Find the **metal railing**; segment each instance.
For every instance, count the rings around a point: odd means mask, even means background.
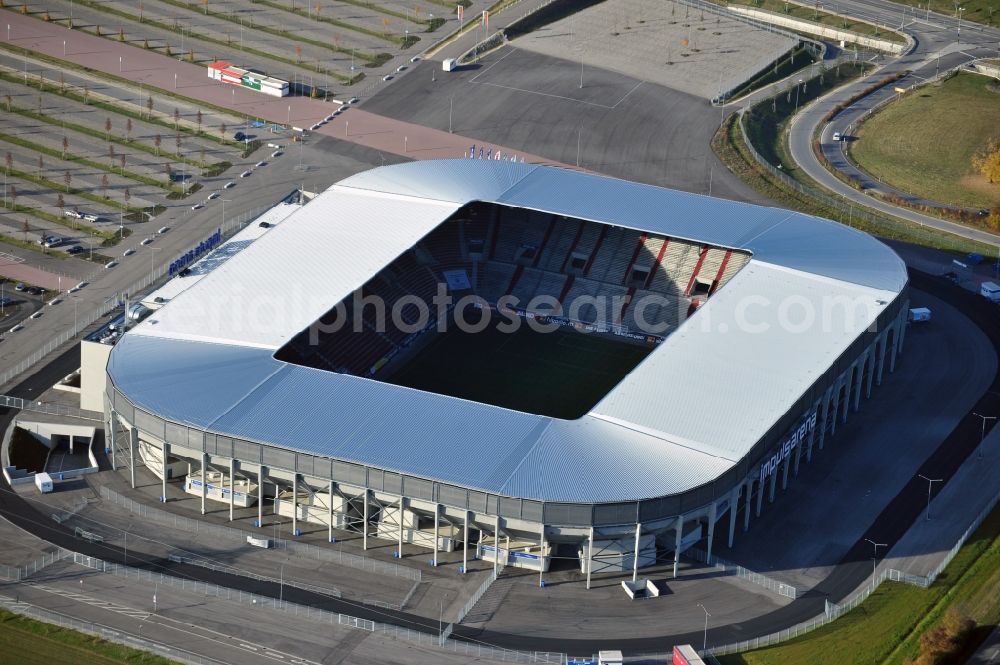
[[[716,556],[709,562],[706,552],[696,548],[689,548],[683,555],[687,557],[712,566],[728,575],[736,576],[756,585],[761,586],[782,596],[794,599],[798,596],[796,587],[778,581],[734,563],[727,561]]]
[[[472,595],[463,607],[459,611],[455,623],[461,623],[464,619],[489,589],[491,585],[495,582],[498,576],[496,570],[491,570],[486,579]]]
[[[753,639],[708,649],[708,655],[723,655],[751,650],[783,642],[816,629],[833,621],[856,608],[875,591],[883,581],[899,582],[928,588],[943,571],[985,519],[1000,502],[1000,493],[997,493],[980,512],[935,569],[927,577],[909,574],[892,568],[883,569],[858,593],[846,602],[840,605],[827,601],[824,613],[812,619],[781,631]]]
[[[122,495],[107,486],[101,486],[100,493],[102,498],[131,512],[158,523],[192,533],[209,535],[213,537],[246,543],[247,537],[259,537],[261,532],[249,532],[236,528],[217,525],[201,520],[185,517],[143,504]],[[346,566],[355,569],[417,581],[422,580],[422,574],[419,569],[407,567],[333,549],[281,539],[270,539],[275,549],[285,549],[291,552],[314,559]]]
[[[0,395],[0,408],[9,408],[24,411],[30,411],[66,417],[70,417],[99,422],[103,422],[103,413],[85,410],[66,405],[47,403],[5,395]]]
[[[739,111],[737,121],[742,139],[753,159],[771,175],[784,185],[840,213],[839,221],[850,226],[856,219],[877,227],[895,227],[913,233],[915,225],[933,234],[942,233],[947,234],[963,242],[976,242],[958,233],[947,229],[932,227],[917,221],[899,219],[894,221],[886,218],[891,214],[876,215],[869,211],[864,204],[851,202],[836,195],[826,193],[815,188],[801,183],[773,165],[758,152],[749,138],[745,124],[746,107]],[[820,74],[847,62],[849,58],[839,59],[830,62],[816,63],[813,67],[820,65],[822,70]],[[788,91],[788,86],[780,88],[777,93],[758,102],[754,106],[767,103]]]
[[[175,553],[168,556],[169,561],[177,563],[187,564],[230,575],[288,586],[297,588],[321,595],[337,598],[342,598],[342,593],[334,587],[323,587],[286,579],[260,575],[247,570],[213,562],[203,557],[193,557]]]
[[[73,553],[74,563],[105,574],[140,580],[166,587],[171,587],[197,594],[264,608],[277,610],[288,614],[331,625],[343,625],[369,631],[373,631],[375,622],[369,620],[307,606],[206,582],[178,577],[158,572],[130,567],[77,553]]]
[[[41,608],[22,601],[0,596],[0,607],[24,617],[98,637],[106,641],[158,655],[174,662],[179,662],[188,665],[225,665],[220,661],[201,656],[186,650],[168,645],[143,637],[138,637],[130,633],[95,622],[77,619],[58,612]]]
[[[19,567],[3,565],[0,565],[0,578],[12,581],[21,581],[26,579],[47,567],[57,562],[72,556],[73,552],[58,547],[55,552],[44,554],[39,558]]]
[[[0,387],[6,386],[16,377],[25,372],[45,357],[76,337],[81,332],[118,307],[117,299],[113,298],[93,310],[79,312],[73,325],[58,336],[49,340],[42,348],[35,351],[0,375]],[[241,230],[260,215],[271,208],[259,207],[252,211],[233,216],[222,224],[222,237],[227,239]],[[168,261],[121,291],[121,293],[136,294],[167,275],[169,266]],[[99,268],[81,281],[93,282],[106,273],[106,268]]]

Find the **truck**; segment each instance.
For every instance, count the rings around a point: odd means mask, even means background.
[[[917,307],[915,308],[910,308],[908,314],[908,322],[923,322],[930,321],[932,317],[931,309],[924,307]]]
[[[1000,286],[992,282],[985,282],[981,284],[980,294],[988,300],[995,303],[1000,301]]]
[[[35,479],[35,484],[40,493],[48,493],[53,491],[53,483],[49,474],[44,472],[35,473],[34,481]]]
[[[705,661],[700,658],[696,650],[689,645],[673,646],[672,658],[671,665],[705,665]]]
[[[458,61],[453,58],[443,59],[442,66],[442,70],[446,72],[450,72],[458,68]]]

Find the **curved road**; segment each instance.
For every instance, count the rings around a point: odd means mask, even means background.
[[[816,101],[794,117],[790,126],[789,144],[792,158],[811,178],[826,188],[859,205],[966,238],[991,244],[1000,243],[1000,236],[929,216],[876,199],[853,188],[837,178],[822,165],[812,149],[812,137],[830,110],[873,83],[901,71],[912,71],[894,84],[890,84],[853,104],[839,114],[821,131],[822,152],[836,168],[859,177],[869,186],[879,186],[876,182],[851,165],[844,155],[841,144],[831,142],[833,132],[845,134],[874,106],[895,94],[893,88],[897,86],[906,88],[922,83],[936,74],[961,65],[977,58],[995,56],[1000,52],[1000,30],[962,20],[959,34],[959,20],[932,13],[914,12],[910,8],[883,0],[838,0],[824,4],[826,9],[895,27],[900,26],[916,40],[916,46],[910,53],[890,61],[875,72]]]
[[[712,627],[712,642],[719,645],[776,632],[819,615],[826,599],[840,603],[864,583],[871,571],[870,547],[865,538],[897,541],[921,514],[926,502],[926,486],[916,475],[876,518],[826,579],[800,598],[775,611],[740,624]],[[632,653],[661,652],[665,643],[698,643],[701,633],[630,639],[542,638],[476,629],[459,625],[454,628],[453,638],[484,642],[509,649],[589,653],[608,648],[620,648]],[[113,546],[80,541],[65,527],[54,523],[0,480],[0,515],[16,525],[59,546],[111,561],[123,562],[123,551]],[[929,274],[911,270],[911,284],[918,289],[950,301],[982,329],[1000,354],[1000,322],[994,306],[976,295]],[[437,621],[405,612],[388,612],[290,587],[283,590],[285,600],[378,621],[393,623],[436,635]],[[948,480],[980,442],[980,427],[973,418],[964,418],[922,465],[918,471]],[[281,593],[277,584],[256,581],[133,553],[128,562],[132,565],[274,597]],[[10,393],[27,398],[38,394],[79,364],[78,347],[60,355],[34,376],[23,381]],[[1000,373],[970,411],[991,412],[1000,406]],[[0,430],[5,429],[15,413],[0,409]]]

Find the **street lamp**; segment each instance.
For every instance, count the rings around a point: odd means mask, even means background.
[[[123,56],[119,56],[119,72],[121,73],[123,69]]]
[[[943,482],[943,479],[932,479],[925,476],[921,474],[918,474],[918,477],[924,480],[928,481],[927,505],[927,509],[926,520],[931,520],[930,507],[931,495],[933,483],[938,482]]]
[[[997,420],[997,416],[986,416],[973,412],[972,415],[981,419],[982,426],[981,433],[981,437],[980,442],[978,446],[978,452],[977,456],[982,459],[983,453],[982,447],[984,440],[985,436],[986,420]]]
[[[803,79],[799,78],[796,87],[796,93],[795,110],[797,113],[797,109],[799,102],[799,89],[803,82]]]
[[[966,9],[963,7],[958,7],[958,16],[957,39],[957,43],[960,44],[961,42],[961,30],[962,14]]]
[[[875,576],[877,561],[877,553],[879,547],[888,547],[888,545],[883,543],[878,543],[867,538],[865,538],[865,541],[873,545],[874,549],[873,560],[873,581]]]
[[[705,620],[703,638],[703,652],[707,651],[707,636],[708,620],[711,615],[703,605],[699,603],[698,606],[704,611],[705,615]]]

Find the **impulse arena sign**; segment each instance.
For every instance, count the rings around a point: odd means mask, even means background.
[[[780,463],[788,457],[795,448],[802,444],[806,436],[815,430],[818,412],[814,411],[804,418],[802,422],[781,445],[774,454],[761,463],[758,482],[762,483],[770,475],[776,471]]]

